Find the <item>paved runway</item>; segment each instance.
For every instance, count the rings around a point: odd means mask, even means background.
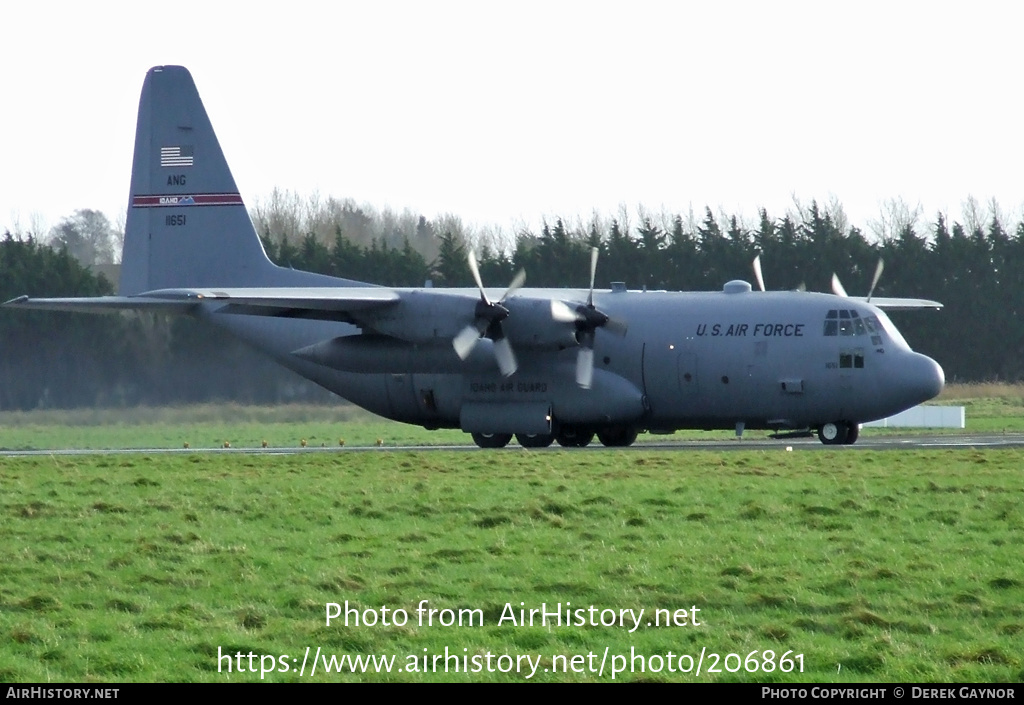
[[[624,450],[631,451],[657,450],[678,451],[709,450],[723,451],[746,450],[785,450],[789,447],[792,451],[825,450],[848,452],[863,450],[940,449],[975,448],[1024,448],[1024,433],[1002,434],[891,435],[872,437],[863,437],[852,446],[825,446],[815,438],[806,438],[779,440],[760,438],[756,439],[700,441],[667,440],[660,442],[651,437]],[[584,449],[561,449],[556,443],[548,449],[523,449],[514,443],[503,450],[482,450],[473,445],[441,446],[398,446],[279,448],[209,448],[107,449],[8,450],[0,450],[0,457],[95,455],[110,454],[278,454],[376,452],[410,451],[429,452],[441,450],[475,452],[548,452],[554,450],[566,450],[570,452],[601,452],[607,449],[596,443]]]

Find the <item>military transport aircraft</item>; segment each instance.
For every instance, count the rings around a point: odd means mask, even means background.
[[[861,422],[885,417],[937,396],[944,385],[943,371],[933,359],[913,352],[881,308],[938,308],[940,303],[917,300],[856,298],[822,293],[765,291],[758,266],[759,292],[744,281],[729,281],[721,292],[628,292],[623,284],[595,292],[596,249],[591,262],[590,290],[525,289],[521,275],[504,292],[484,288],[473,256],[468,260],[478,289],[390,288],[277,267],[266,257],[188,70],[168,65],[148,71],[140,100],[119,295],[93,298],[19,298],[6,303],[10,307],[89,312],[136,310],[186,314],[223,328],[310,380],[381,416],[429,428],[462,428],[482,447],[505,447],[514,434],[522,446],[586,446],[596,435],[605,446],[629,446],[641,430],[658,433],[684,429],[763,429],[806,434],[816,431],[824,444],[853,444]]]

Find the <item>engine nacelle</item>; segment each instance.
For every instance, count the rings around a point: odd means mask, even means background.
[[[444,341],[449,343],[459,332],[473,321],[478,299],[470,296],[437,290],[424,289],[404,292],[400,302],[393,306],[364,312],[356,316],[358,324],[369,332],[413,343],[432,343]]]
[[[514,297],[503,303],[509,311],[509,317],[502,322],[504,332],[514,349],[563,349],[577,346],[575,324],[556,321],[552,318],[551,299],[546,299]]]
[[[413,343],[430,343],[451,342],[459,332],[474,322],[479,299],[463,294],[447,294],[440,290],[418,290],[402,294],[402,300],[397,305],[362,313],[356,317],[359,325],[369,332]],[[501,304],[510,312],[500,323],[514,350],[538,349],[556,350],[577,346],[576,328],[573,323],[560,322],[553,320],[550,299],[514,296]]]

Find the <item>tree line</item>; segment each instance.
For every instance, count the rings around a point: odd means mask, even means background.
[[[1024,277],[1024,223],[1008,232],[995,208],[985,217],[950,223],[941,215],[922,228],[915,217],[893,217],[878,238],[846,223],[840,208],[815,204],[775,219],[762,209],[755,224],[706,209],[703,218],[679,215],[655,217],[641,212],[635,223],[626,215],[583,223],[556,219],[533,232],[524,228],[508,241],[466,232],[457,218],[385,217],[345,202],[328,202],[311,230],[309,217],[284,218],[272,208],[252,212],[268,256],[280,265],[391,286],[475,286],[466,263],[468,247],[475,247],[485,286],[506,287],[520,267],[527,271],[527,286],[585,288],[588,284],[590,247],[599,247],[598,287],[622,280],[630,289],[715,290],[732,278],[752,279],[751,261],[759,253],[768,289],[829,290],[832,273],[838,273],[850,295],[866,295],[879,257],[886,267],[874,295],[931,298],[946,304],[942,312],[922,311],[890,314],[913,347],[941,362],[950,381],[1024,380]],[[190,319],[138,314],[99,316],[0,310],[0,409],[188,403],[215,400],[268,403],[297,400],[327,401],[331,396],[228,338]],[[70,227],[49,244],[7,231],[0,245],[0,296],[89,296],[113,293],[112,282],[81,264],[82,254],[102,250],[102,242],[84,248]],[[80,224],[95,225],[96,218],[78,218]]]

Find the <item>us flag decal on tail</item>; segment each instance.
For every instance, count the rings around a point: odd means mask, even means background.
[[[160,148],[160,163],[161,167],[189,167],[193,166],[194,148],[190,144],[189,146],[169,146]]]

